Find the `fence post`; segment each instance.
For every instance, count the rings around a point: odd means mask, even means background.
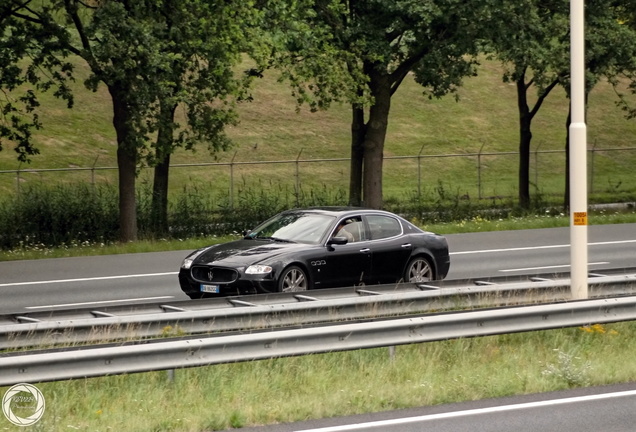
[[[302,147],[298,154],[296,160],[296,207],[300,207],[299,200],[300,189],[299,170],[299,160],[303,150]]]
[[[16,171],[16,191],[18,198],[20,195],[20,191],[21,193],[20,186],[20,170],[22,163],[23,162],[20,162]]]
[[[589,193],[592,194],[594,193],[594,166],[595,166],[594,162],[595,154],[597,143],[597,139],[595,139],[591,151],[590,149],[591,154],[590,167],[590,188]]]
[[[539,189],[538,187],[538,183],[539,173],[538,175],[539,170],[539,166],[538,155],[539,149],[542,143],[540,141],[535,151],[535,191],[537,194]]]
[[[421,155],[423,151],[425,145],[422,145],[422,146],[418,154],[418,201],[421,201],[422,197],[421,186]]]
[[[100,155],[98,153],[97,157],[96,157],[91,169],[91,182],[93,189],[95,186],[95,168]]]
[[[235,151],[233,156],[230,162],[230,170],[229,199],[229,203],[230,209],[234,209],[233,201],[234,203],[233,195],[234,185],[233,187],[234,181],[234,164],[235,158],[237,154],[237,151]]]

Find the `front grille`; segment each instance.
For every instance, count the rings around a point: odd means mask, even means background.
[[[216,267],[198,266],[194,266],[191,271],[192,277],[199,282],[208,283],[230,283],[236,281],[238,278],[238,272],[233,269]]]

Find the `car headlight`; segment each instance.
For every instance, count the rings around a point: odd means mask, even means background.
[[[273,269],[272,268],[271,266],[261,265],[252,265],[248,267],[247,268],[245,272],[247,274],[266,274],[271,273]]]
[[[184,269],[189,270],[192,265],[195,259],[200,255],[210,249],[211,248],[205,248],[196,251],[192,253],[184,259],[181,265],[181,268]]]

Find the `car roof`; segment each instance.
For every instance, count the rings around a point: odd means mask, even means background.
[[[418,232],[426,233],[427,231],[416,226],[401,216],[388,211],[368,208],[347,206],[316,206],[318,207],[299,208],[287,210],[280,213],[280,214],[301,213],[308,213],[321,214],[337,218],[344,218],[357,215],[385,215],[397,218]]]
[[[319,213],[337,217],[344,216],[351,214],[366,214],[373,213],[390,215],[397,216],[389,212],[381,210],[360,207],[342,206],[318,206],[320,207],[299,208],[287,210],[283,213],[305,212],[306,213]]]

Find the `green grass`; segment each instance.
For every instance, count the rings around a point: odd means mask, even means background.
[[[501,65],[484,60],[477,77],[467,78],[464,87],[459,90],[460,102],[456,103],[452,97],[430,100],[422,94],[422,88],[408,77],[394,96],[385,147],[384,192],[385,198],[400,200],[420,187],[428,193],[442,181],[454,193],[471,197],[516,197],[518,132],[515,88],[501,81]],[[239,104],[240,124],[227,130],[236,145],[227,152],[211,156],[203,144],[195,153],[179,150],[173,157],[172,163],[219,163],[328,158],[348,158],[350,141],[350,109],[347,105],[335,104],[327,111],[312,113],[303,108],[298,112],[285,84],[278,83],[273,73],[254,84],[254,102]],[[42,120],[46,128],[35,135],[42,153],[22,168],[116,167],[116,146],[111,117],[111,107],[107,92],[102,88],[96,93],[86,91],[81,84],[87,73],[86,66],[78,62],[75,109],[68,110],[48,94],[43,96]],[[636,195],[636,179],[629,168],[636,163],[636,150],[606,152],[601,149],[634,147],[633,138],[636,134],[636,121],[625,120],[622,111],[615,105],[616,95],[608,84],[600,83],[590,95],[588,118],[589,147],[599,150],[594,157],[594,167],[589,167],[592,197],[601,201],[633,200]],[[565,124],[568,102],[563,89],[557,88],[549,97],[533,122],[533,151],[562,150],[565,146]],[[294,163],[281,164],[246,164],[233,166],[234,187],[295,187],[296,167]],[[533,194],[561,197],[564,187],[564,159],[561,153],[533,155],[531,178]],[[174,168],[171,173],[171,191],[176,192],[193,183],[205,185],[215,192],[227,193],[230,187],[230,167],[226,166]],[[300,183],[307,188],[323,185],[329,187],[348,186],[348,162],[306,162],[299,165]],[[48,184],[52,182],[93,181],[93,173],[89,171],[68,173],[21,173],[19,185]],[[511,156],[482,156],[481,190],[477,189],[477,156],[438,158],[432,156],[448,154],[466,155],[480,153],[513,152]],[[13,174],[0,174],[0,193],[16,193],[17,181]],[[0,170],[19,168],[8,145],[0,155]],[[116,184],[116,171],[95,171],[95,181]],[[420,162],[421,175],[418,180],[418,163],[416,159],[393,159],[389,158],[421,154],[424,158]],[[151,182],[151,172],[142,169],[139,182]]]
[[[31,429],[46,431],[90,430],[163,431],[197,432],[312,419],[557,390],[630,381],[636,379],[636,346],[632,342],[636,334],[636,324],[631,322],[577,328],[454,340],[397,347],[393,358],[386,348],[257,361],[197,368],[176,371],[174,381],[169,380],[166,372],[158,372],[38,384],[46,399],[46,415]]]

